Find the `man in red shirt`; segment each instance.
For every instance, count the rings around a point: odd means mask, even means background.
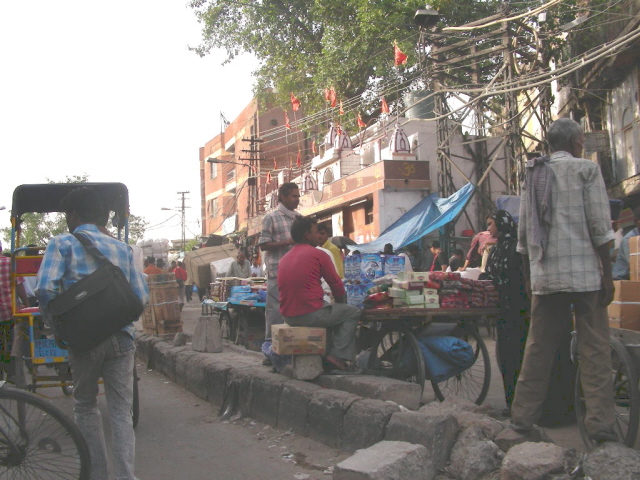
[[[280,261],[278,269],[278,283],[280,294],[280,311],[286,323],[292,326],[319,327],[328,327],[327,355],[324,359],[338,370],[347,371],[349,368],[346,362],[352,362],[355,358],[355,335],[360,312],[357,307],[345,304],[346,296],[344,288],[331,259],[325,252],[316,249],[320,241],[317,230],[317,221],[307,217],[298,217],[292,224],[291,235],[295,245]],[[320,283],[323,277],[330,288],[336,303],[330,304],[323,301],[324,293]]]

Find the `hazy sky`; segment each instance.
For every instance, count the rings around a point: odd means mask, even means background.
[[[246,56],[222,67],[222,51],[201,59],[186,48],[199,42],[200,27],[185,0],[113,0],[109,2],[90,0],[47,0],[15,1],[1,0],[0,5],[0,90],[0,205],[8,209],[0,212],[0,225],[8,227],[13,188],[23,183],[45,183],[47,178],[61,182],[67,176],[88,174],[91,182],[123,181],[129,188],[131,213],[146,217],[152,227],[145,238],[180,238],[180,218],[160,207],[178,207],[178,191],[190,191],[187,214],[187,239],[201,233],[198,149],[220,132],[220,110],[232,121],[251,99],[252,71],[257,64]]]

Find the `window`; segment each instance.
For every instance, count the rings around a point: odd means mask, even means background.
[[[365,224],[368,225],[373,223],[374,219],[373,204],[373,200],[369,200],[365,203],[364,207],[365,219]]]
[[[209,215],[210,217],[214,217],[219,215],[218,208],[218,200],[219,199],[216,198],[209,200]]]
[[[210,179],[215,179],[217,176],[217,164],[212,162],[209,162],[210,166]]]

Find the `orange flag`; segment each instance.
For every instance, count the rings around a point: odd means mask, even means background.
[[[301,165],[301,154],[300,150],[298,150],[296,162],[296,164],[299,168]]]
[[[284,113],[285,119],[285,126],[287,129],[291,129],[291,126],[288,117],[287,113],[286,112]]]
[[[389,114],[390,112],[389,107],[384,96],[381,99],[381,113],[384,113]]]
[[[363,121],[361,117],[360,113],[358,113],[357,118],[357,123],[360,128],[365,128],[366,126],[366,125]]]
[[[327,88],[325,88],[324,91],[324,97],[325,101],[329,102],[330,100],[330,90]]]
[[[394,42],[394,56],[395,66],[402,65],[406,64],[408,56],[400,50],[400,48],[396,45],[398,44]]]
[[[339,114],[342,115],[344,114],[343,105],[342,101],[340,101],[339,108]]]
[[[267,174],[266,179],[266,183],[269,184],[271,183],[271,171],[268,171]]]
[[[312,142],[312,153],[315,154],[317,153],[316,148],[316,143],[314,139]]]
[[[274,163],[274,170],[277,170],[278,169],[276,160],[275,157],[273,161]]]
[[[331,103],[331,107],[335,107],[337,104],[337,98],[336,93],[334,87],[331,87],[329,91],[329,96],[328,101],[332,102]]]
[[[297,99],[293,93],[290,94],[291,99],[292,109],[294,111],[298,111],[301,104],[301,102]]]

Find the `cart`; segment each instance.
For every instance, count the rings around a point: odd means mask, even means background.
[[[362,328],[372,330],[367,369],[364,373],[418,383],[424,389],[425,381],[430,381],[436,398],[441,401],[448,396],[454,395],[462,397],[481,405],[486,397],[491,379],[491,365],[488,350],[478,331],[478,325],[485,325],[493,318],[499,315],[499,308],[444,309],[440,308],[413,309],[409,308],[363,310],[360,321],[360,337],[366,336]],[[418,339],[430,335],[444,335],[458,337],[471,345],[475,359],[473,365],[460,373],[440,382],[436,381],[430,367],[429,362],[425,362]]]
[[[231,301],[217,302],[210,300],[205,300],[202,304],[202,316],[208,316],[218,313],[223,338],[228,340],[238,345],[243,345],[247,347],[249,331],[249,324],[258,319],[264,325],[264,319],[266,304],[261,302],[239,302]]]
[[[612,366],[613,397],[615,412],[615,431],[622,442],[629,447],[633,447],[637,439],[640,417],[640,392],[638,384],[638,368],[640,368],[640,332],[621,328],[610,328],[610,339]],[[594,445],[588,436],[584,423],[586,412],[585,398],[580,385],[580,365],[577,350],[576,334],[574,331],[571,346],[572,356],[578,364],[575,386],[575,407],[578,426],[585,445],[591,449]]]
[[[72,393],[73,383],[68,361],[68,352],[60,347],[41,322],[39,307],[22,308],[18,303],[16,290],[19,278],[33,277],[37,275],[43,256],[44,246],[21,247],[21,226],[22,218],[25,213],[47,213],[60,212],[60,200],[72,190],[81,186],[91,187],[99,192],[110,212],[114,212],[114,222],[118,227],[118,239],[126,242],[128,238],[128,218],[129,214],[128,191],[123,183],[66,183],[64,184],[44,184],[22,185],[14,189],[11,216],[11,277],[13,328],[17,354],[10,360],[16,364],[15,373],[17,387],[36,392],[36,388],[61,387],[66,396]],[[134,371],[134,423],[137,423],[138,409],[137,375]],[[11,329],[4,327],[2,336],[9,335]],[[8,342],[3,340],[3,348],[7,348]],[[3,352],[4,360],[8,358],[8,352]],[[24,351],[23,344],[28,344],[28,351]],[[48,367],[44,373],[42,367]]]

